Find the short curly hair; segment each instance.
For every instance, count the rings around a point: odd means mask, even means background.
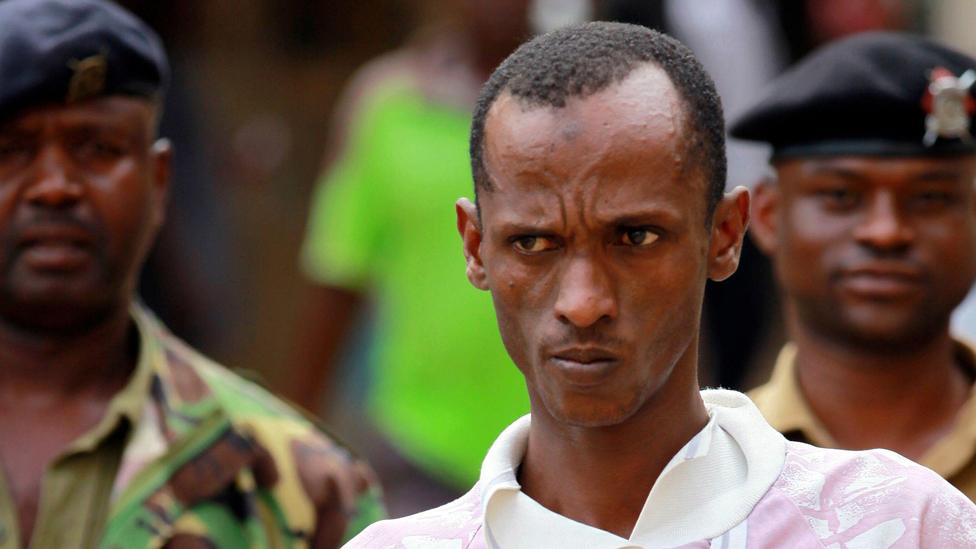
[[[564,108],[569,97],[585,98],[625,79],[636,68],[646,63],[656,64],[667,74],[682,100],[690,131],[687,135],[688,162],[701,167],[706,178],[706,199],[708,219],[723,195],[726,176],[725,129],[721,102],[712,80],[689,49],[672,37],[638,25],[608,22],[591,22],[562,29],[540,36],[522,45],[496,69],[482,89],[475,108],[470,135],[470,152],[476,199],[479,189],[490,190],[491,185],[484,163],[484,134],[486,117],[496,99],[505,91],[529,106]]]

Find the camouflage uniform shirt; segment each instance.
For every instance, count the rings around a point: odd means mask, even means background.
[[[372,471],[307,419],[259,387],[203,357],[167,331],[147,310],[135,305],[131,313],[139,334],[140,357],[129,385],[114,399],[102,424],[76,441],[46,469],[31,547],[100,547],[104,548],[195,547],[237,547],[280,548],[335,547],[383,515]],[[0,482],[0,531],[1,549],[17,546],[15,509]]]

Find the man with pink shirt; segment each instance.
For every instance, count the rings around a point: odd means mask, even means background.
[[[735,272],[749,215],[749,194],[742,187],[725,194],[724,125],[714,85],[686,47],[666,36],[631,24],[592,23],[547,34],[523,46],[497,69],[482,91],[472,126],[471,152],[477,202],[457,202],[458,223],[471,284],[491,292],[504,345],[526,379],[532,413],[505,429],[487,454],[479,481],[466,495],[445,506],[410,517],[376,523],[346,547],[471,548],[848,547],[976,547],[976,506],[935,474],[889,451],[844,452],[788,442],[767,424],[746,396],[730,391],[697,389],[698,343],[703,291],[707,280],[723,280]]]

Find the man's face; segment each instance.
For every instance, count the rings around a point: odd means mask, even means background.
[[[114,95],[70,106],[45,106],[24,111],[0,124],[0,318],[33,329],[74,329],[92,321],[131,296],[139,267],[162,220],[168,171],[169,148],[162,142],[154,144],[156,107],[150,101]]]
[[[754,231],[760,245],[773,257],[778,278],[798,321],[824,337],[890,350],[908,349],[947,328],[952,309],[963,299],[976,277],[976,214],[973,191],[976,174],[976,155],[952,157],[881,158],[851,157],[793,159],[777,162],[778,183],[762,185],[757,196]]]
[[[571,99],[564,109],[526,107],[507,93],[499,97],[486,118],[485,163],[493,188],[480,193],[481,226],[472,203],[459,201],[459,228],[464,236],[469,278],[477,287],[491,290],[502,338],[514,361],[525,375],[534,411],[543,408],[556,420],[575,425],[596,426],[616,424],[632,417],[680,370],[694,382],[698,325],[706,277],[725,278],[734,268],[748,205],[747,193],[719,206],[717,240],[707,222],[704,175],[688,167],[684,121],[677,93],[664,72],[651,64],[634,71],[625,81],[584,99]],[[738,228],[727,220],[738,211]]]

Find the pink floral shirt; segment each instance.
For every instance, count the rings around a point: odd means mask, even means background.
[[[712,419],[672,460],[656,482],[630,540],[573,521],[549,511],[521,493],[514,473],[524,454],[530,419],[525,417],[500,436],[486,458],[480,481],[464,496],[444,506],[408,517],[376,523],[346,545],[350,549],[524,549],[541,547],[593,549],[672,548],[756,549],[760,548],[877,549],[925,548],[938,549],[976,549],[976,505],[935,473],[887,450],[853,451],[822,449],[785,440],[767,425],[749,399],[738,393],[712,390],[701,393]]]

